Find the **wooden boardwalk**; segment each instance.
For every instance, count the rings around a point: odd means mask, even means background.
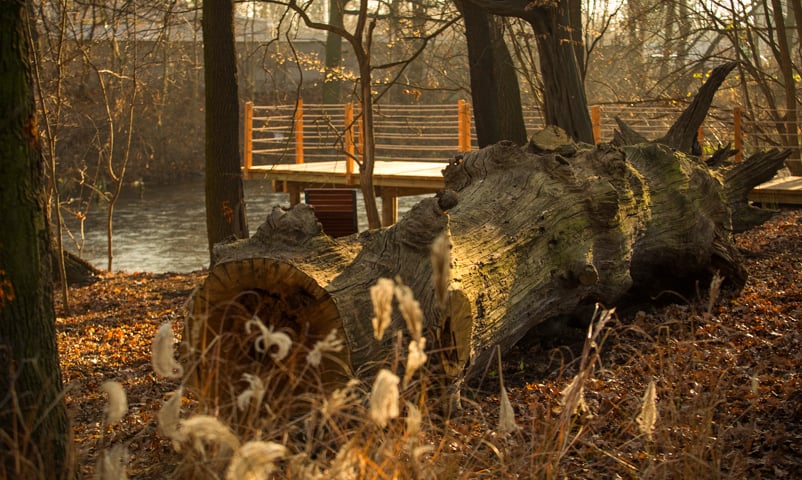
[[[796,176],[787,176],[773,179],[754,188],[748,195],[748,199],[753,202],[770,205],[802,205],[802,177]]]
[[[398,197],[432,193],[444,188],[442,170],[447,166],[447,162],[376,161],[374,168],[373,182],[379,196],[382,200],[382,224],[388,227],[397,221]],[[350,173],[346,171],[347,161],[329,161],[297,164],[261,165],[253,165],[243,168],[243,176],[247,179],[272,179],[276,191],[289,191],[291,206],[299,203],[303,189],[312,187],[359,188],[360,184],[358,172]]]

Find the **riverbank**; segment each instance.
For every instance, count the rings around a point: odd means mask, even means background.
[[[137,273],[190,272],[207,267],[209,262],[205,214],[204,181],[201,177],[169,185],[145,186],[143,190],[126,190],[115,205],[113,227],[113,247],[112,270],[116,272]],[[64,245],[71,253],[78,254],[80,249],[81,256],[97,268],[108,269],[108,251],[106,221],[106,212],[101,205],[95,205],[82,225],[75,217],[65,216],[66,226],[70,231],[64,233]],[[246,180],[244,184],[246,211],[250,233],[254,234],[275,206],[289,207],[289,194],[272,192],[271,182],[263,180]],[[367,220],[361,194],[357,194],[358,225],[361,232],[367,230]],[[424,196],[399,198],[399,214],[403,214]]]
[[[759,228],[737,236],[750,278],[739,294],[721,293],[711,306],[705,285],[699,299],[676,299],[677,303],[616,319],[607,328],[598,363],[584,385],[586,411],[561,424],[561,394],[577,372],[577,345],[550,340],[515,349],[504,359],[503,372],[519,432],[506,436],[498,431],[499,392],[498,377],[491,368],[483,381],[465,388],[465,410],[446,419],[420,404],[424,419],[421,436],[425,452],[415,459],[432,478],[538,478],[549,472],[556,478],[796,478],[802,469],[802,268],[802,211],[786,210]],[[71,314],[58,305],[58,338],[68,406],[72,419],[81,473],[91,475],[99,451],[114,443],[126,446],[129,452],[128,474],[131,479],[168,478],[182,459],[157,431],[156,412],[179,384],[156,376],[150,366],[151,341],[162,322],[173,321],[175,332],[180,335],[186,301],[194,288],[203,281],[205,271],[184,274],[109,274],[91,286],[71,289]],[[106,399],[99,386],[107,380],[121,381],[128,395],[129,412],[119,424],[101,432],[101,418]],[[644,392],[651,381],[656,386],[658,415],[650,441],[635,420],[642,411]],[[385,471],[405,472],[411,457],[397,453],[395,463],[381,463]],[[295,449],[294,439],[277,435],[280,430],[259,432],[265,440],[280,441]],[[321,437],[323,452],[317,460],[324,467],[332,446]],[[355,445],[371,462],[375,460],[371,444]],[[363,478],[382,478],[367,467]]]

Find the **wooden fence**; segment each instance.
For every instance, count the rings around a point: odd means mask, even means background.
[[[349,174],[354,172],[353,162],[360,159],[359,115],[354,104],[336,105],[313,105],[299,101],[294,105],[256,106],[247,101],[244,111],[244,165],[247,170],[254,165],[272,165],[324,161],[345,161]],[[395,161],[445,161],[460,152],[465,152],[477,147],[470,104],[461,100],[455,104],[437,105],[377,105],[374,112],[375,122],[376,160]],[[773,146],[799,149],[797,145],[784,145],[776,133],[776,123],[744,118],[739,107],[731,111],[713,108],[699,131],[699,137],[703,152],[710,153],[719,145],[730,143],[739,151],[736,161],[741,159],[742,154]],[[681,108],[651,107],[620,105],[591,106],[594,137],[597,142],[612,140],[616,116],[650,140],[662,136],[681,112]],[[542,113],[535,109],[526,109],[523,117],[530,133],[544,126]]]

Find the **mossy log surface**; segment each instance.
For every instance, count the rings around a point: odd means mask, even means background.
[[[276,207],[251,239],[216,247],[216,262],[203,286],[194,294],[193,313],[187,327],[186,344],[194,354],[213,351],[227,359],[232,370],[199,366],[201,375],[234,375],[265,363],[247,345],[254,342],[243,326],[255,315],[265,324],[289,332],[305,352],[336,327],[347,347],[326,362],[327,378],[366,374],[391,357],[393,334],[381,342],[375,340],[371,320],[374,315],[369,289],[380,278],[399,278],[412,289],[425,315],[425,331],[432,347],[443,351],[438,360],[448,374],[481,372],[499,344],[506,351],[534,327],[548,320],[577,316],[588,318],[596,302],[612,308],[627,298],[647,298],[664,290],[693,291],[718,271],[737,289],[747,277],[731,238],[733,203],[740,201],[740,193],[730,193],[724,180],[732,166],[717,173],[696,158],[655,143],[619,147],[608,144],[593,146],[553,141],[562,134],[555,130],[536,137],[525,147],[503,142],[466,155],[444,169],[445,193],[419,202],[394,226],[335,240],[323,234],[311,208],[301,203],[289,210]],[[441,311],[434,294],[430,256],[432,241],[445,232],[451,240],[451,278],[446,308]],[[390,331],[403,331],[404,322],[395,312]],[[776,155],[753,160],[782,165]],[[735,175],[741,192],[743,175]]]

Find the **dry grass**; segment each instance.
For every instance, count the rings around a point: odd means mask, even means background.
[[[67,396],[74,412],[78,405],[76,436],[81,443],[82,471],[91,473],[98,458],[104,459],[105,478],[121,478],[113,466],[123,460],[132,478],[440,478],[794,478],[801,469],[802,384],[799,377],[802,348],[798,320],[802,310],[802,278],[799,272],[802,232],[799,213],[790,210],[763,227],[738,237],[739,245],[748,255],[749,283],[737,296],[706,287],[696,300],[613,315],[600,310],[590,330],[575,331],[576,337],[541,341],[506,352],[501,369],[491,366],[481,379],[464,386],[459,410],[450,383],[424,366],[403,382],[410,349],[399,341],[388,357],[380,386],[372,379],[354,381],[335,391],[321,387],[305,349],[292,348],[270,369],[201,389],[226,392],[227,403],[205,401],[188,385],[180,398],[170,396],[180,385],[153,375],[140,359],[150,357],[149,345],[138,355],[139,363],[115,365],[113,356],[98,358],[100,365],[74,364],[65,368],[67,378],[75,382],[80,368],[93,368]],[[121,422],[106,428],[102,427],[104,395],[90,388],[117,377],[129,393],[129,410]],[[61,320],[61,342],[69,333],[79,335],[91,321],[77,317]],[[180,331],[180,319],[173,314],[151,317],[147,331],[151,340],[164,320],[174,320],[173,331]],[[284,363],[302,367],[306,373],[289,379],[281,374]],[[170,397],[179,411],[164,411],[159,432],[157,414]],[[133,369],[140,380],[118,369]]]

